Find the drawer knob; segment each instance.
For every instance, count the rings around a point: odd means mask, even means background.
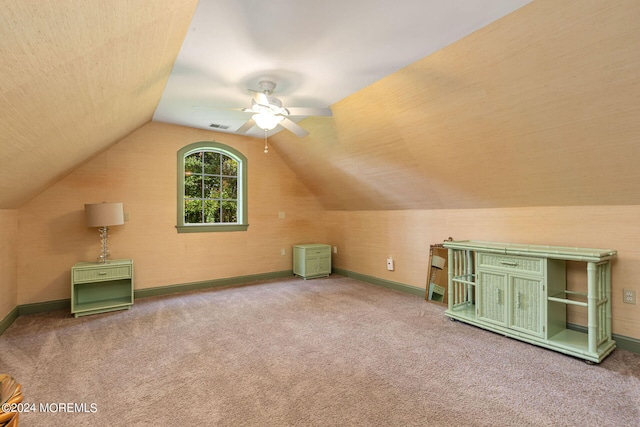
[[[517,262],[509,261],[500,261],[500,264],[511,266],[515,266],[514,267],[518,265]]]
[[[107,272],[105,271],[101,271],[97,274],[102,275],[107,275]]]

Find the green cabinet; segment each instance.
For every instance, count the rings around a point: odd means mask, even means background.
[[[308,279],[327,276],[331,275],[331,246],[323,244],[309,244],[305,245],[297,245],[293,247],[293,274]]]
[[[598,363],[614,350],[616,346],[611,334],[611,261],[618,254],[614,250],[469,241],[450,241],[443,244],[448,250],[448,308],[445,313],[448,317],[533,344]],[[566,261],[586,263],[587,275],[586,292],[582,290],[568,290],[566,282]],[[585,332],[567,323],[567,309],[569,305],[580,307],[586,312],[587,322]]]
[[[76,317],[130,308],[134,301],[133,260],[113,260],[106,263],[84,262],[74,265],[71,270],[71,313]]]

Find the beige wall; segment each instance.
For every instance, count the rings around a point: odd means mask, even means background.
[[[622,289],[633,289],[640,295],[640,249],[637,244],[640,233],[640,206],[601,206],[597,207],[559,207],[490,209],[329,212],[328,216],[331,227],[328,242],[338,247],[338,254],[334,255],[334,266],[356,272],[425,289],[429,244],[440,243],[449,237],[459,240],[471,239],[504,242],[602,248],[618,250],[618,257],[613,261],[612,280],[613,333],[640,339],[640,305],[622,304]],[[587,286],[583,271],[584,264],[575,263],[569,270],[570,287]],[[386,259],[389,255],[395,259],[396,271],[386,271]],[[572,320],[583,325],[586,319],[579,313],[574,313]]]
[[[0,210],[0,321],[16,307],[17,303],[17,252],[16,247],[18,235],[18,210]]]
[[[18,251],[18,304],[69,298],[69,273],[72,265],[81,261],[94,261],[100,246],[97,230],[87,228],[84,223],[84,203],[123,202],[130,219],[122,226],[112,227],[110,243],[112,259],[129,258],[134,259],[136,288],[139,289],[292,269],[291,248],[293,244],[325,240],[322,208],[273,149],[267,154],[263,153],[263,141],[254,139],[158,123],[149,123],[114,146],[91,160],[27,203],[19,209],[20,225]],[[176,228],[176,152],[188,143],[212,139],[240,150],[248,159],[249,225],[248,232],[177,234]],[[285,213],[285,219],[277,218],[280,211]],[[286,248],[286,256],[281,255],[281,248]]]

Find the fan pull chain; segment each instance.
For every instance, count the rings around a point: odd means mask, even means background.
[[[269,131],[265,130],[265,142],[264,153],[268,153],[267,136],[267,132]]]

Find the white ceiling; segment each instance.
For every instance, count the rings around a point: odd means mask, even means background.
[[[266,79],[276,82],[275,96],[281,99],[284,107],[326,107],[402,68],[454,42],[530,2],[530,0],[335,0],[313,1],[289,0],[200,0],[167,84],[153,117],[155,121],[206,129],[213,123],[230,127],[225,131],[233,133],[249,118],[250,114],[229,109],[250,107],[251,99],[247,89],[259,90],[258,81]],[[258,137],[265,135],[255,127],[247,134]],[[283,129],[277,127],[271,134]]]

